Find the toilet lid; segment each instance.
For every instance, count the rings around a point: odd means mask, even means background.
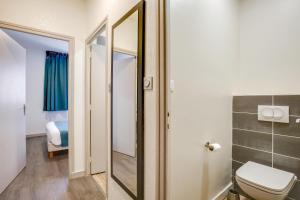
[[[269,191],[279,192],[283,192],[291,186],[295,180],[295,175],[291,173],[270,167],[253,162],[249,161],[241,167],[236,171],[236,176],[244,181],[250,184]]]

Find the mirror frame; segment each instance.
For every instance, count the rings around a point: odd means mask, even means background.
[[[112,179],[118,183],[134,200],[144,200],[144,93],[143,82],[145,73],[144,60],[144,53],[145,43],[144,39],[145,33],[145,4],[144,0],[142,0],[129,11],[122,17],[112,26],[111,41],[111,124],[110,122],[111,130],[111,147],[110,151],[111,155],[111,175]],[[120,180],[114,175],[113,170],[113,62],[114,32],[115,28],[123,22],[136,11],[138,11],[138,33],[137,64],[137,193],[136,195]]]

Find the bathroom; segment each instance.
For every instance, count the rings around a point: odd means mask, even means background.
[[[254,2],[246,1],[241,1],[240,14],[240,47],[238,83],[238,88],[233,98],[233,144],[232,148],[233,168],[233,172],[242,165],[248,161],[252,161],[272,167],[294,173],[299,179],[300,175],[300,125],[297,120],[300,115],[300,99],[298,82],[300,70],[299,48],[300,41],[298,20],[299,22],[299,2],[293,1],[284,2],[275,0],[270,3],[267,1]],[[258,109],[258,105],[286,106],[277,108],[282,109],[288,109],[283,113],[287,120],[266,119],[258,120],[258,116],[262,114],[263,110]],[[288,195],[289,199],[300,199],[300,185],[297,181],[293,191]],[[274,111],[274,119],[276,114],[276,109]],[[269,181],[273,181],[278,182],[274,179]]]
[[[300,114],[300,22],[300,1],[294,0],[240,0],[238,1],[189,1],[171,1],[168,5],[168,43],[167,47],[169,67],[169,75],[168,108],[170,112],[167,157],[167,183],[167,194],[172,200],[189,199],[222,199],[226,197],[229,189],[233,187],[243,195],[251,199],[249,192],[254,199],[277,199],[284,192],[288,199],[300,199],[300,126],[299,122]],[[276,187],[270,183],[281,184],[285,191],[270,192],[273,196],[253,196],[253,192],[247,190],[248,194],[241,190],[240,185],[231,179],[231,175],[235,178],[236,170],[250,161],[289,172],[295,175],[284,184],[282,179],[277,179],[281,171],[273,171],[269,168],[262,168],[270,173],[271,179],[262,183],[256,182],[260,187]],[[216,143],[222,147],[215,152],[211,152],[204,147],[207,142]],[[260,171],[259,165],[254,165],[254,171]],[[258,174],[254,173],[253,177],[248,178],[257,178]],[[253,167],[243,171],[250,172]],[[235,182],[234,187],[230,182]],[[299,179],[294,181],[295,176]]]

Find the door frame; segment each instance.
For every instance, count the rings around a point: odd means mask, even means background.
[[[168,109],[168,69],[167,38],[167,19],[168,7],[167,9],[168,0],[158,0],[158,51],[159,79],[159,85],[158,83],[159,91],[159,131],[158,144],[159,148],[158,159],[158,200],[167,200],[167,144],[168,122],[168,116],[169,118]]]
[[[75,125],[74,118],[75,120],[74,113],[74,81],[75,83],[74,76],[74,65],[75,43],[75,39],[74,37],[56,33],[44,30],[12,23],[3,21],[0,21],[0,28],[8,29],[20,32],[32,34],[45,37],[61,40],[68,42],[69,65],[68,80],[68,132],[69,132],[68,136],[69,146],[68,152],[69,172],[69,178],[75,178],[81,175],[72,171],[74,171],[74,123]]]
[[[102,29],[105,28],[106,36],[106,68],[108,71],[108,17],[106,16],[97,27],[88,37],[85,42],[85,135],[86,141],[85,145],[86,165],[86,175],[91,175],[91,128],[90,107],[90,100],[91,96],[90,89],[91,89],[90,84],[91,83],[90,68],[91,61],[90,46],[93,41],[97,36]],[[107,74],[106,72],[105,83],[105,93],[108,94],[108,83]],[[108,105],[107,98],[105,98],[105,102],[106,108],[105,115],[107,116],[107,109]],[[105,118],[106,122],[105,123],[106,125],[105,130],[107,130],[107,118],[106,116]],[[106,133],[106,141],[108,144],[108,133]],[[107,168],[108,166],[108,155],[107,157]],[[108,146],[107,144],[107,148],[108,150]],[[107,190],[106,193],[107,195]]]

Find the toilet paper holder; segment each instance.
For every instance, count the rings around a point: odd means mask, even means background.
[[[209,142],[208,141],[205,145],[205,147],[209,149],[211,151],[217,150],[221,148],[221,146],[220,145],[216,143],[212,144]]]

